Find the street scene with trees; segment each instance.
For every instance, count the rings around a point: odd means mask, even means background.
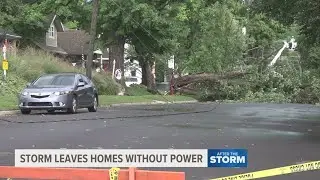
[[[300,0],[296,2],[248,0],[212,1],[201,0],[197,1],[134,1],[106,0],[97,2],[97,8],[96,28],[90,32],[94,1],[69,1],[3,0],[1,4],[1,16],[0,27],[8,32],[13,32],[22,37],[17,48],[20,51],[33,45],[33,40],[38,38],[48,30],[48,16],[52,14],[57,15],[68,29],[81,29],[93,35],[95,41],[90,51],[97,47],[101,49],[108,48],[108,55],[110,68],[113,60],[119,63],[119,68],[123,74],[126,66],[125,59],[138,62],[141,67],[142,83],[151,92],[156,92],[158,81],[163,82],[164,77],[168,83],[174,74],[174,79],[167,90],[172,86],[175,93],[191,94],[202,100],[229,100],[287,102],[298,103],[315,103],[319,101],[318,54],[318,12],[316,8],[320,4],[315,1],[308,1]],[[168,68],[168,60],[173,57],[174,61],[174,67]],[[125,58],[125,43],[131,45]],[[102,93],[107,94],[116,94],[118,89]],[[30,82],[30,77],[20,77]],[[94,53],[88,53],[87,59],[93,59],[88,56]],[[16,91],[15,88],[8,91]]]
[[[320,97],[320,0],[113,0],[0,0],[0,56],[1,60],[0,97],[0,179],[5,171],[1,171],[1,166],[12,166],[14,162],[13,153],[15,148],[116,149],[155,148],[176,149],[244,148],[248,150],[249,164],[247,168],[230,168],[226,170],[219,168],[170,168],[187,173],[187,179],[211,179],[230,175],[315,161],[319,164],[320,115],[319,111]],[[86,75],[92,90],[94,106],[88,97],[85,102],[89,112],[76,111],[78,106],[77,95],[72,94],[72,105],[69,115],[53,110],[46,113],[34,111],[19,111],[18,98],[24,96],[22,90],[42,74],[55,74],[69,72]],[[320,176],[318,172],[278,177],[281,179],[299,180],[304,179],[316,179]],[[71,94],[61,86],[61,92],[52,93],[58,101],[62,95]],[[65,106],[64,102],[56,102],[58,106]],[[76,82],[71,80],[65,84],[72,85]],[[89,84],[81,81],[81,88]]]

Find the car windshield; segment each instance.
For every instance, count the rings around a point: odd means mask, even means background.
[[[49,87],[60,86],[72,86],[74,85],[75,77],[74,75],[44,75],[46,76],[42,76],[33,83],[32,85],[38,87],[44,87],[51,86]]]

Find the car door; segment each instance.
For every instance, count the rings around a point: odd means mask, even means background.
[[[82,79],[85,81],[86,85],[85,88],[86,86],[86,106],[90,106],[93,105],[94,99],[94,88],[89,78],[83,75],[81,75]]]
[[[86,95],[87,91],[85,86],[78,86],[79,83],[85,83],[83,79],[82,80],[81,76],[77,76],[77,83],[76,92],[78,99],[77,98],[78,102],[78,105],[81,107],[85,106],[86,100]]]

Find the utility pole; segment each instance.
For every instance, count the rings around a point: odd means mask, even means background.
[[[91,80],[92,78],[92,70],[93,58],[94,44],[96,36],[97,19],[98,15],[99,5],[99,0],[93,0],[93,4],[92,17],[91,21],[90,36],[90,40],[88,54],[87,62],[86,67],[86,74]]]

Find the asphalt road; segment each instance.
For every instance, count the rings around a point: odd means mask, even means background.
[[[197,179],[201,180],[278,167],[309,161],[320,160],[320,108],[309,105],[300,105],[286,104],[282,105],[272,104],[222,104],[218,106],[212,102],[208,104],[187,104],[165,105],[131,106],[102,109],[95,113],[89,113],[85,110],[75,115],[70,115],[62,113],[50,114],[35,113],[37,114],[0,117],[0,165],[14,165],[13,151],[17,148],[103,148],[107,149],[116,148],[236,148],[248,148],[249,158],[249,167],[244,169],[194,168],[165,168],[161,170],[180,171],[185,171],[188,179]],[[320,171],[313,171],[269,178],[265,179],[289,180],[318,179],[320,175]],[[182,114],[195,111],[204,111],[200,113]],[[182,113],[179,115],[166,115],[166,114]]]

